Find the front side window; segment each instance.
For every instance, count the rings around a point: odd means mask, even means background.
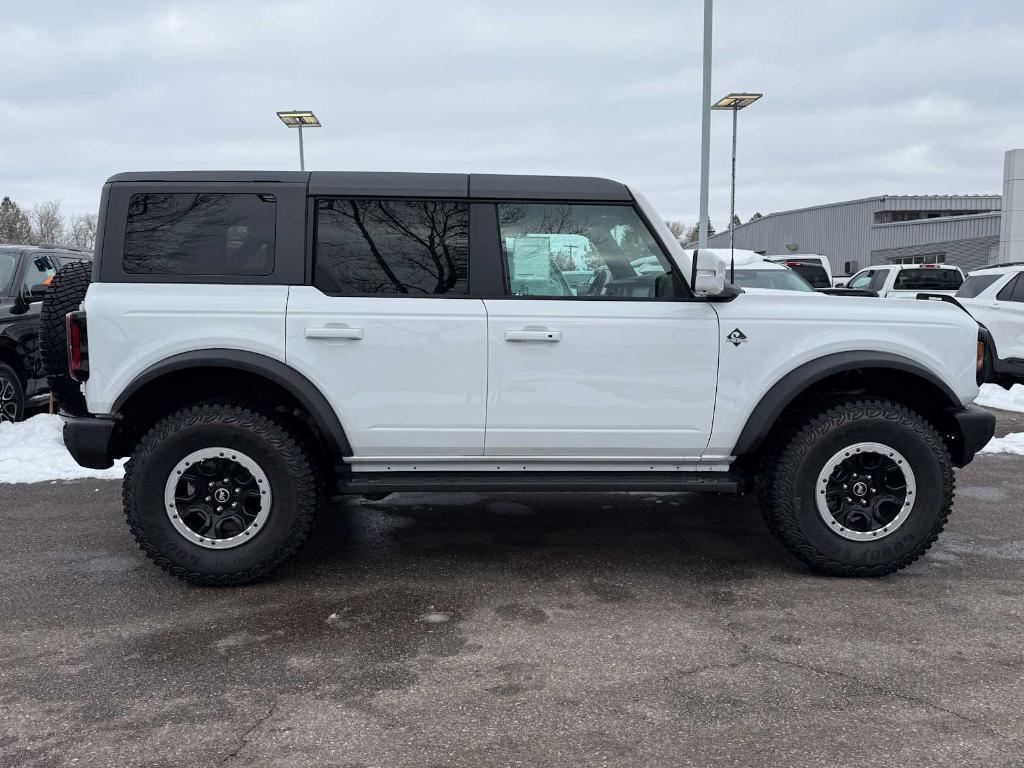
[[[22,286],[22,294],[26,296],[43,292],[49,285],[56,273],[57,269],[54,259],[48,255],[38,255],[30,258],[25,268]]]
[[[653,236],[632,207],[620,205],[587,205],[508,203],[497,205],[501,240],[511,295],[525,297],[592,298],[602,297],[648,299],[656,297],[656,280],[670,272],[669,264]]]
[[[1024,303],[1024,279],[1019,275],[1001,290],[997,298],[1000,300],[1020,303]]]
[[[895,279],[894,290],[958,290],[964,281],[960,272],[955,269],[927,268],[920,268],[916,269],[901,269]]]
[[[847,287],[853,289],[865,289],[869,287],[873,273],[872,271],[868,270],[855,275],[849,282]]]
[[[0,252],[0,296],[3,296],[8,286],[11,282],[18,263],[18,257],[16,253],[6,252]]]
[[[317,213],[314,285],[324,293],[348,296],[463,296],[468,294],[469,227],[469,205],[462,202],[436,201],[339,200],[318,200]]]
[[[123,258],[124,272],[134,274],[202,275],[218,276],[270,275],[274,269],[276,229],[276,199],[273,195],[208,193],[147,193],[132,195],[129,202]]]
[[[959,298],[974,298],[978,296],[997,281],[1003,277],[1005,273],[991,274],[968,276],[955,296]]]

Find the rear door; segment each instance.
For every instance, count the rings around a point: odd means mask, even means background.
[[[1005,360],[1011,358],[1024,361],[1024,277],[1019,274],[1000,290],[994,300],[987,302],[989,306],[978,317],[991,332],[1000,358]]]
[[[383,469],[389,457],[479,456],[483,453],[487,365],[486,316],[482,300],[469,297],[469,206],[465,200],[407,200],[324,198],[314,201],[312,285],[291,287],[287,315],[287,362],[314,382],[334,405],[357,459],[378,459]]]
[[[707,302],[690,300],[688,296],[659,298],[656,289],[670,284],[671,263],[638,212],[629,204],[510,203],[496,205],[505,280],[504,297],[487,299],[489,362],[486,455],[552,458],[553,466],[566,466],[573,457],[634,461],[642,457],[699,458],[708,443],[714,411],[719,345],[718,316]]]

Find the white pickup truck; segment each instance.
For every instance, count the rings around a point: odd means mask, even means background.
[[[845,283],[837,283],[836,288],[865,289],[875,291],[881,298],[916,298],[920,293],[955,295],[964,281],[964,276],[959,267],[942,264],[893,264],[873,266],[859,271]]]

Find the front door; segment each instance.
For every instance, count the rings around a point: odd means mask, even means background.
[[[389,457],[481,456],[484,444],[487,341],[484,302],[468,297],[469,207],[465,201],[424,200],[414,201],[323,199],[317,201],[313,285],[290,288],[287,316],[287,361],[319,387],[332,402],[357,459],[379,459],[380,469],[386,469]]]
[[[712,427],[717,379],[719,326],[716,313],[707,302],[655,296],[657,286],[671,264],[632,205],[619,205],[499,203],[498,216],[507,287],[505,299],[487,299],[489,366],[486,454],[498,456],[608,458],[697,458],[705,450]]]

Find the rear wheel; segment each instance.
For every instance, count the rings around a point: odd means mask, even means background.
[[[816,571],[841,576],[876,576],[895,572],[917,559],[932,545],[945,525],[952,507],[955,477],[948,450],[939,434],[923,417],[901,405],[885,401],[860,401],[838,405],[816,415],[788,434],[765,463],[757,483],[764,517],[770,529],[791,552]]]
[[[24,417],[25,397],[21,380],[16,371],[8,365],[0,362],[0,422],[18,422]]]
[[[269,574],[302,547],[321,501],[313,460],[300,438],[273,418],[238,405],[206,404],[186,408],[162,420],[142,438],[126,467],[123,495],[128,526],[143,551],[166,571],[189,582],[207,585],[230,585],[251,582]]]
[[[68,371],[66,323],[65,318],[68,313],[79,309],[91,281],[92,265],[88,262],[76,262],[66,266],[54,276],[46,293],[40,313],[39,336],[41,357],[49,388],[60,410],[71,415],[84,415],[89,411],[79,383],[72,379]]]

